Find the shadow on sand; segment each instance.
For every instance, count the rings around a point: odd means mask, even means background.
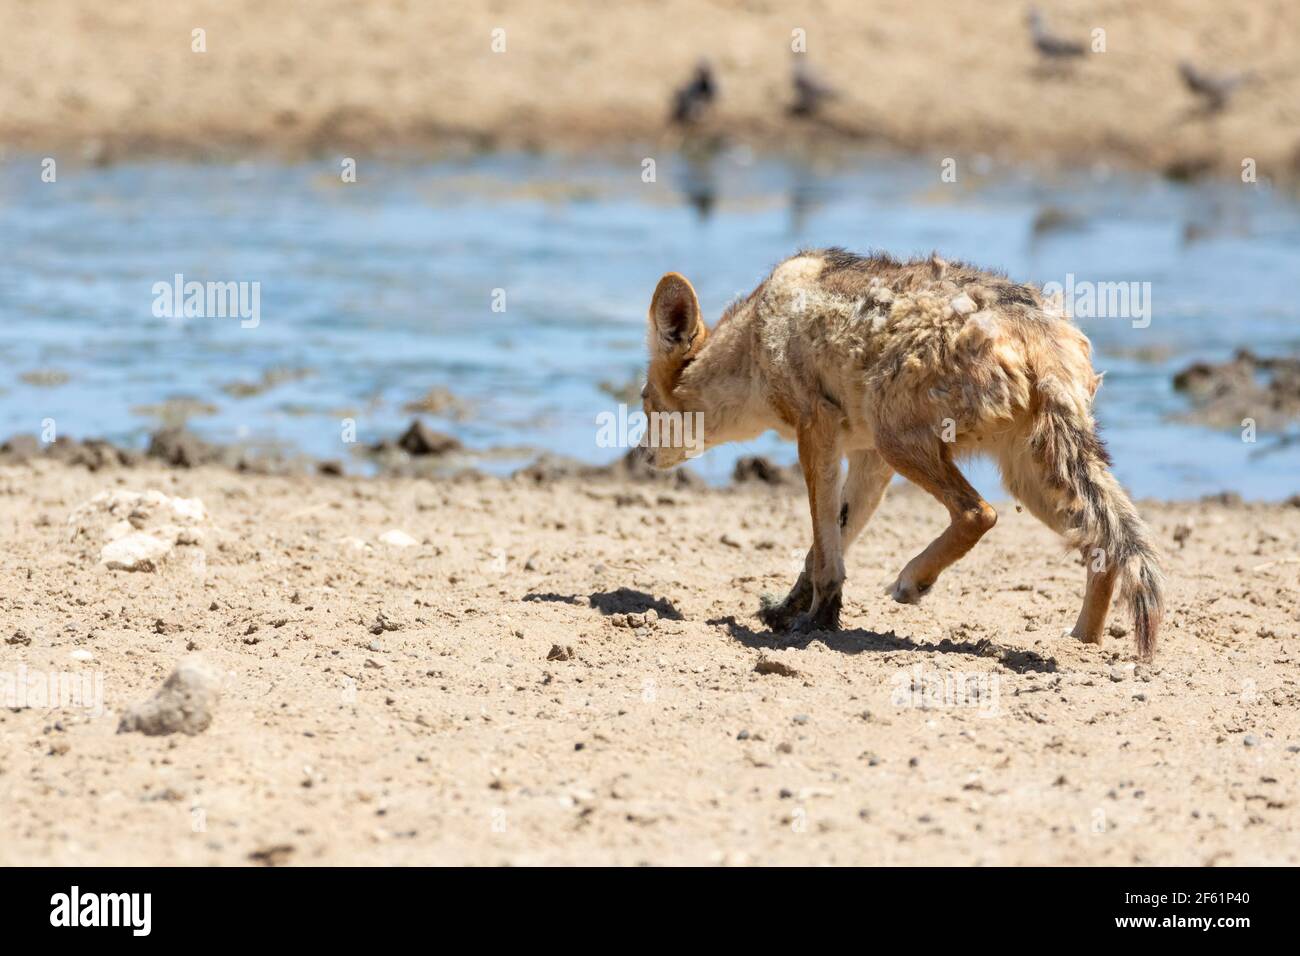
[[[935,642],[919,642],[891,631],[882,633],[860,628],[844,629],[837,632],[818,631],[781,633],[766,630],[755,630],[729,615],[706,620],[710,626],[723,627],[731,638],[747,647],[758,650],[803,649],[815,641],[834,651],[845,654],[876,653],[902,651],[956,654],[996,660],[1002,666],[1016,673],[1054,673],[1058,667],[1056,660],[1025,649],[1004,647],[989,639],[956,642],[946,638]],[[530,592],[521,599],[528,602],[561,603],[592,607],[604,615],[638,613],[653,609],[663,619],[678,621],[685,619],[671,602],[645,592],[623,587],[612,591],[595,592],[586,596],[548,592]]]
[[[641,591],[622,587],[613,591],[595,592],[584,598],[576,594],[564,595],[552,592],[541,593],[537,592],[524,595],[523,601],[536,602],[565,603],[575,605],[587,604],[606,616],[621,613],[639,614],[654,609],[660,618],[678,621],[683,620],[682,615],[671,602]]]
[[[1002,647],[989,639],[957,642],[945,638],[937,642],[919,642],[907,637],[901,637],[892,631],[881,633],[861,628],[845,629],[835,632],[822,631],[778,633],[767,630],[757,631],[736,621],[734,615],[708,620],[709,625],[724,627],[731,638],[748,647],[759,650],[804,649],[816,640],[832,651],[846,654],[875,653],[898,651],[927,652],[946,654],[957,654],[997,660],[1002,666],[1017,673],[1051,673],[1057,670],[1057,660],[1023,649]]]

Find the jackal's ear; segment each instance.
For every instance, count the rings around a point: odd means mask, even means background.
[[[689,281],[677,273],[668,273],[661,278],[655,290],[649,311],[651,349],[655,351],[667,354],[687,351],[705,331],[697,296]]]

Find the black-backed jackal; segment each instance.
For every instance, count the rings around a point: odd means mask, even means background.
[[[1162,578],[1150,533],[1113,475],[1091,413],[1100,378],[1092,369],[1089,343],[1077,326],[1037,290],[989,272],[935,258],[905,262],[829,249],[802,252],[781,263],[748,297],[729,308],[712,330],[706,328],[693,286],[676,272],[662,277],[650,302],[649,368],[642,401],[647,416],[673,412],[702,413],[704,447],[754,437],[771,428],[796,441],[812,516],[813,542],[798,580],[782,603],[761,612],[770,628],[838,629],[845,573],[844,552],[865,526],[895,472],[927,490],[949,510],[949,528],[904,567],[889,591],[900,602],[916,602],[931,588],[941,571],[965,554],[996,523],[996,512],[967,481],[954,462],[962,454],[985,453],[997,459],[1007,488],[1027,509],[1081,551],[1088,569],[1084,604],[1071,634],[1085,642],[1100,643],[1116,585],[1134,614],[1137,652],[1145,660],[1153,655],[1162,612]],[[685,449],[661,446],[650,450],[657,467],[672,467],[685,457]]]

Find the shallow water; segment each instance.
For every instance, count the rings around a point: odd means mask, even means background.
[[[425,416],[476,449],[515,448],[476,463],[492,471],[512,468],[542,449],[603,463],[621,452],[597,445],[596,416],[619,402],[599,386],[633,383],[643,366],[645,307],[658,276],[674,269],[692,278],[710,319],[797,246],[835,245],[965,259],[1035,282],[1149,281],[1152,321],[1141,329],[1128,318],[1079,318],[1107,375],[1097,406],[1121,478],[1137,495],[1179,499],[1232,488],[1251,498],[1278,498],[1300,490],[1300,445],[1269,452],[1269,442],[1170,421],[1186,407],[1169,385],[1171,373],[1192,359],[1221,359],[1241,345],[1266,354],[1300,348],[1300,204],[1259,184],[1176,185],[1152,178],[1089,174],[1043,179],[1017,171],[960,172],[957,184],[940,184],[937,161],[862,159],[815,163],[756,159],[738,149],[707,161],[662,160],[655,183],[644,183],[640,159],[591,161],[501,155],[423,164],[360,163],[357,183],[342,184],[337,163],[206,165],[156,163],[60,171],[57,183],[42,183],[36,158],[0,165],[0,352],[9,374],[0,383],[0,435],[37,431],[51,418],[61,434],[143,444],[158,422],[150,408],[177,396],[197,399],[202,412],[189,425],[207,438],[284,447],[352,462],[342,420],[355,420],[358,443],[393,435],[412,417],[401,406],[442,385],[471,406],[463,420]],[[156,318],[153,286],[180,273],[188,280],[259,282],[260,322],[246,329],[237,317]],[[693,464],[710,480],[726,480],[736,455],[758,452],[793,461],[793,447],[770,436],[747,445],[715,449]],[[299,372],[243,398],[227,389],[276,369]],[[976,467],[972,479],[993,498],[1000,497],[991,468]],[[1049,208],[1057,226],[1035,234],[1034,221]]]

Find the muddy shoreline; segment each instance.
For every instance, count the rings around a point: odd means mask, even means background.
[[[0,467],[32,467],[50,463],[95,473],[123,473],[160,467],[182,471],[211,468],[254,476],[345,478],[371,482],[414,477],[441,483],[474,483],[507,480],[538,487],[556,484],[619,483],[682,490],[700,490],[713,487],[687,465],[665,472],[657,471],[633,450],[601,465],[555,453],[540,452],[528,463],[503,476],[476,468],[475,461],[496,454],[493,450],[468,450],[449,435],[434,431],[415,418],[400,435],[357,447],[353,459],[319,458],[296,452],[254,450],[243,444],[214,444],[179,426],[154,431],[145,450],[122,446],[103,439],[61,438],[45,444],[32,434],[19,434],[0,443]],[[728,483],[713,490],[760,486],[803,492],[803,477],[797,464],[780,465],[760,454],[738,458]],[[1238,493],[1230,488],[1201,496],[1200,501],[1232,506],[1244,503]],[[1277,502],[1284,506],[1300,506],[1300,492]]]

